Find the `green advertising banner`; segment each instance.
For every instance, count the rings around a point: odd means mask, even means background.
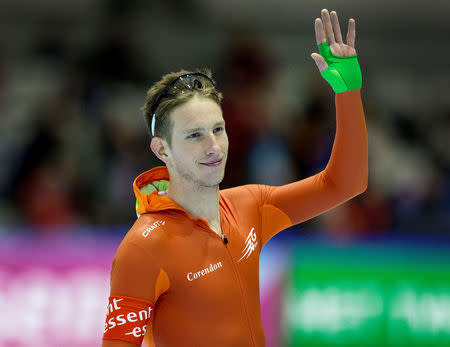
[[[348,246],[319,246],[315,244],[303,244],[293,250],[285,287],[282,322],[285,346],[450,346],[450,255],[447,249],[436,250],[431,248],[415,247],[404,248],[384,245]]]

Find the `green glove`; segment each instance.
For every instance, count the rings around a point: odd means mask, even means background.
[[[318,45],[320,54],[325,60],[328,65],[328,69],[320,73],[326,81],[331,85],[336,94],[361,88],[362,82],[362,77],[360,68],[356,54],[351,56],[341,57],[335,56],[331,51],[328,40],[321,44]]]

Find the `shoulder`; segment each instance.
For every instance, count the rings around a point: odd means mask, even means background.
[[[169,218],[162,214],[147,213],[139,217],[124,237],[119,246],[114,257],[115,260],[126,258],[135,259],[135,261],[146,259],[150,257],[159,257],[158,253],[159,253],[163,245],[169,237],[171,226],[173,224]]]
[[[143,246],[149,243],[156,242],[161,240],[167,237],[167,233],[174,224],[171,220],[170,216],[162,214],[156,213],[148,213],[144,214],[137,219],[124,238],[123,242],[131,242]]]
[[[245,185],[223,190],[220,191],[220,207],[225,214],[229,216],[229,219],[233,219],[240,225],[246,221],[251,220],[253,224],[260,220],[261,213],[261,209],[265,203],[267,195],[265,191],[265,186],[253,184],[251,185]]]
[[[158,237],[152,237],[152,231],[147,231],[158,219],[155,220],[154,216],[149,216],[143,215],[136,221],[119,246],[112,260],[111,273],[111,295],[124,295],[132,297],[141,298],[150,301],[154,300],[152,294],[166,260],[164,253],[163,247],[159,247]]]
[[[113,258],[113,263],[121,262],[138,264],[139,263],[148,263],[150,259],[153,261],[159,259],[161,255],[160,253],[164,242],[169,237],[171,221],[164,214],[152,213],[147,213],[138,218],[122,240]]]
[[[254,184],[249,184],[226,189],[220,191],[220,196],[225,200],[234,204],[241,204],[256,203],[259,205],[263,203],[270,191],[270,186]]]

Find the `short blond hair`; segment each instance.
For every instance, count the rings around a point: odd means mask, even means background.
[[[173,97],[161,99],[155,111],[156,117],[155,122],[154,135],[165,139],[170,147],[173,125],[170,115],[172,110],[176,107],[187,102],[196,94],[216,102],[220,107],[223,96],[214,86],[206,86],[202,88],[190,90],[186,90],[177,94]],[[210,69],[199,69],[190,71],[183,69],[179,70],[179,71],[166,74],[147,91],[146,100],[145,104],[142,108],[145,120],[149,129],[150,135],[152,135],[151,129],[152,117],[153,117],[152,108],[157,98],[172,81],[185,74],[194,73],[202,73],[209,77],[213,81],[212,74]]]

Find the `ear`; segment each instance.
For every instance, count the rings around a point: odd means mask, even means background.
[[[152,138],[150,146],[154,154],[162,161],[167,164],[167,163],[169,156],[168,156],[166,148],[168,148],[168,145],[165,140],[160,137],[154,137]]]

